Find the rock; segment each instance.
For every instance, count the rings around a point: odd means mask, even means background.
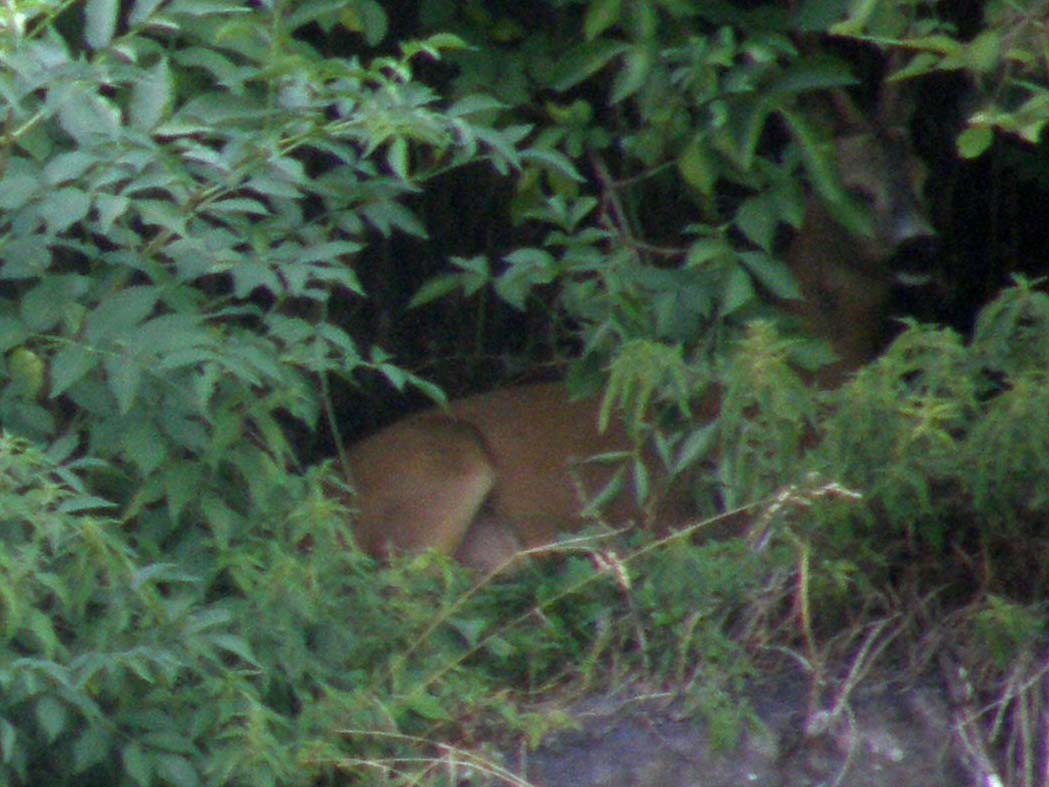
[[[712,747],[706,724],[682,717],[680,705],[634,692],[589,698],[569,709],[580,728],[553,734],[515,770],[536,787],[738,787],[749,784],[767,787],[815,787],[819,785],[846,785],[853,787],[968,787],[975,783],[964,768],[952,733],[950,714],[944,691],[933,685],[902,687],[884,681],[854,690],[835,712],[833,691],[823,691],[827,706],[808,713],[809,684],[797,675],[782,675],[752,687],[748,693],[761,724],[745,732],[737,746],[724,751]]]

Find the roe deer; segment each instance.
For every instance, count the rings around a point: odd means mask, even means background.
[[[873,125],[835,138],[836,161],[843,189],[869,206],[874,231],[870,237],[854,236],[833,218],[826,204],[814,197],[809,198],[801,227],[787,251],[787,262],[803,296],[802,300],[784,305],[800,317],[810,335],[827,340],[838,359],[815,375],[819,384],[829,388],[843,381],[846,375],[871,360],[880,349],[894,273],[887,264],[891,258],[914,251],[924,258],[935,233],[927,217],[922,197],[925,175],[924,167],[912,151],[904,130],[883,120]],[[881,104],[883,116],[887,111],[885,98]],[[848,110],[842,105],[839,115]]]
[[[407,417],[349,448],[347,474],[357,493],[355,531],[358,544],[372,555],[383,556],[390,550],[415,552],[431,547],[479,569],[492,570],[521,549],[552,543],[560,532],[580,528],[583,497],[600,489],[612,470],[578,461],[602,453],[632,448],[623,426],[615,423],[599,431],[597,399],[571,400],[563,383],[513,386],[451,402],[445,409],[433,408]],[[873,237],[855,237],[840,226],[817,197],[810,197],[802,226],[786,255],[805,300],[792,307],[813,335],[827,339],[840,360],[819,375],[818,383],[830,386],[875,355],[891,283],[888,261],[905,244],[933,234],[921,208],[916,161],[904,138],[877,126],[837,138],[838,169],[844,188],[868,202],[875,230]],[[688,501],[683,493],[671,493],[652,525],[663,528],[688,521]],[[639,521],[642,514],[625,491],[604,510],[609,522]],[[700,419],[716,417],[719,401],[714,395],[701,405]]]

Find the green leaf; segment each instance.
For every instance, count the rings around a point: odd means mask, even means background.
[[[686,258],[688,267],[702,266],[706,263],[723,257],[731,252],[731,246],[722,236],[702,238],[690,244]]]
[[[549,253],[540,249],[521,249],[503,257],[510,267],[496,279],[495,290],[500,297],[512,306],[521,310],[525,308],[525,300],[535,287],[552,282],[556,276],[556,261]]]
[[[121,338],[132,332],[154,311],[161,292],[157,287],[144,285],[129,287],[103,300],[87,317],[85,325],[85,333],[88,340],[94,343]]]
[[[844,4],[839,0],[801,0],[795,10],[795,23],[799,31],[806,32],[824,32],[836,21],[841,19],[845,11]]]
[[[628,52],[624,58],[623,68],[617,72],[613,84],[611,103],[616,104],[631,96],[635,95],[644,85],[651,71],[653,62],[653,51],[647,46],[637,46]]]
[[[0,209],[7,210],[16,210],[25,206],[44,186],[38,173],[9,173],[0,180]]]
[[[619,21],[622,10],[622,0],[590,0],[584,19],[584,35],[587,40],[592,40]]]
[[[426,693],[421,690],[415,690],[404,699],[407,709],[428,720],[435,721],[448,720],[450,716],[447,710],[447,703],[442,699]]]
[[[845,87],[857,84],[859,81],[850,71],[847,63],[839,59],[825,56],[809,56],[789,64],[768,87],[764,94],[767,98],[789,96],[807,92],[822,91],[838,87]]]
[[[436,276],[424,283],[413,296],[409,304],[409,308],[414,308],[438,299],[457,289],[461,289],[465,297],[470,297],[490,283],[491,279],[488,259],[483,254],[471,258],[453,257],[450,261],[462,271],[459,273],[443,274]]]
[[[137,79],[133,86],[129,109],[130,123],[132,127],[142,131],[149,131],[157,127],[167,114],[172,101],[172,81],[167,59],[161,58],[156,64]]]
[[[112,40],[116,27],[119,10],[119,0],[87,0],[85,7],[85,40],[92,49],[100,49],[108,46]]]
[[[197,314],[164,314],[138,325],[125,341],[129,350],[137,355],[158,357],[158,367],[169,369],[174,369],[184,365],[170,359],[169,356],[177,352],[203,347],[218,349],[221,344],[222,337],[206,327],[200,327],[204,316]]]
[[[692,429],[680,447],[674,459],[672,471],[678,473],[695,465],[699,460],[707,458],[714,446],[718,431],[719,422],[715,420]]]
[[[76,513],[92,511],[100,511],[106,509],[113,509],[118,508],[116,504],[103,498],[88,496],[78,496],[60,504],[57,509],[63,513]]]
[[[132,202],[126,197],[102,193],[95,196],[95,203],[98,214],[99,228],[103,233],[109,232],[116,220],[126,214]]]
[[[959,134],[956,140],[956,147],[960,156],[967,159],[974,159],[983,154],[990,146],[993,141],[993,132],[990,127],[982,126],[971,126]]]
[[[390,144],[387,151],[386,160],[391,169],[397,176],[403,180],[408,180],[410,176],[408,150],[408,145],[407,140],[403,137],[397,137]]]
[[[343,240],[333,240],[308,246],[295,256],[295,262],[299,264],[318,262],[338,262],[340,257],[348,257],[356,254],[364,249],[365,245],[358,242]]]
[[[732,270],[724,292],[721,309],[722,315],[728,315],[753,302],[755,294],[751,278],[742,267],[737,267]]]
[[[425,227],[408,208],[396,202],[386,200],[366,205],[362,209],[363,215],[387,238],[392,232],[394,228],[419,238],[424,238],[428,237]]]
[[[413,309],[440,299],[461,288],[462,282],[462,274],[448,274],[436,275],[426,281],[413,295],[408,305],[408,309]]]
[[[154,14],[159,7],[166,0],[136,0],[132,9],[128,17],[128,22],[130,26],[135,27],[142,25],[148,21]]]
[[[735,217],[735,223],[747,238],[756,245],[767,252],[771,251],[779,218],[776,209],[775,199],[768,193],[756,195],[747,199],[740,205]]]
[[[89,92],[83,85],[76,85],[61,93],[60,98],[59,119],[62,129],[82,145],[89,148],[97,144],[102,144],[117,137],[121,129],[121,111],[107,99],[95,93]]]
[[[242,214],[249,216],[265,216],[271,214],[271,209],[261,201],[244,197],[235,197],[216,201],[210,204],[210,209],[219,213]]]
[[[631,474],[634,500],[641,502],[648,499],[650,491],[650,475],[647,466],[641,457],[635,457],[631,465]]]
[[[754,277],[763,287],[779,299],[788,300],[801,298],[801,294],[796,281],[788,266],[769,254],[760,252],[743,252],[738,255],[746,267]]]
[[[199,776],[191,761],[186,757],[173,754],[164,754],[156,757],[156,770],[157,776],[177,787],[197,787],[201,784]]]
[[[90,209],[91,201],[89,195],[80,189],[69,187],[48,191],[42,202],[40,208],[41,212],[46,218],[50,230],[56,234],[64,232],[70,227],[84,218]]]
[[[181,408],[176,411],[169,408],[159,415],[158,420],[163,428],[164,433],[169,437],[174,444],[183,448],[192,453],[204,452],[215,439],[214,433],[210,434],[203,424],[195,418],[195,413]],[[243,419],[235,414],[224,416],[223,423],[215,422],[213,429],[217,432],[225,422],[229,422],[231,430],[243,429]]]
[[[278,198],[299,199],[303,197],[303,190],[298,184],[302,181],[282,177],[278,177],[268,174],[253,176],[248,182],[247,187],[264,195]]]
[[[68,722],[68,713],[65,705],[50,695],[44,695],[37,700],[34,707],[34,712],[36,719],[48,742],[53,743],[66,729]]]
[[[38,609],[33,609],[30,613],[28,623],[26,627],[35,639],[37,648],[49,659],[53,659],[61,647],[55,628],[55,622],[50,615]]]
[[[916,36],[907,40],[907,47],[938,55],[953,68],[959,67],[960,63],[964,58],[965,43],[947,35],[941,34],[933,34],[926,36]]]
[[[164,475],[164,482],[170,515],[173,520],[177,521],[182,511],[188,502],[199,498],[202,484],[203,469],[200,465],[184,462],[177,465],[168,466]]]
[[[147,756],[143,747],[133,741],[126,744],[121,752],[121,758],[125,772],[129,775],[134,782],[141,787],[150,787],[153,781],[152,757]]]
[[[428,48],[436,51],[445,50],[459,51],[470,48],[468,43],[460,37],[450,33],[437,33],[420,42]]]
[[[284,287],[276,272],[269,265],[261,263],[255,260],[242,260],[232,268],[232,273],[235,295],[239,298],[248,298],[256,288],[262,288],[271,293],[279,293],[283,291]]]
[[[179,206],[168,201],[156,199],[136,199],[134,205],[137,209],[142,221],[146,224],[156,225],[178,236],[187,234],[186,224],[187,218],[184,212]]]
[[[483,634],[491,628],[489,620],[483,617],[466,619],[454,618],[449,620],[449,624],[466,642],[471,648],[477,645]]]
[[[178,583],[193,584],[199,581],[199,577],[181,570],[179,566],[173,563],[153,563],[142,567],[133,573],[130,579],[130,587],[136,591],[147,586],[157,586],[168,583]],[[171,744],[173,748],[183,748],[181,738]],[[144,679],[149,680],[149,673],[143,669],[141,673]]]
[[[657,34],[660,15],[655,3],[632,3],[630,18],[632,23],[630,27],[631,37],[636,40],[643,41],[652,41]],[[672,16],[675,11],[669,9]],[[674,2],[674,0],[667,0],[667,2]]]
[[[832,34],[846,37],[861,36],[864,28],[877,9],[879,4],[878,0],[857,0],[857,2],[849,4],[848,9],[849,16],[844,20],[833,25],[828,29]]]
[[[75,275],[53,275],[42,280],[23,296],[19,305],[22,318],[30,331],[43,334],[53,329],[66,317],[71,304],[86,293],[88,285],[87,278]]]
[[[103,762],[108,758],[113,738],[101,723],[88,724],[84,731],[79,735],[73,745],[73,758],[72,769],[74,773],[82,773],[90,768]]]
[[[107,372],[107,381],[109,390],[117,401],[119,412],[126,415],[131,409],[135,402],[142,381],[144,369],[141,363],[137,359],[126,354],[118,356],[106,356],[104,364]]]
[[[46,368],[44,362],[39,355],[23,346],[15,349],[8,355],[8,371],[13,389],[21,397],[27,399],[36,399],[43,389]]]
[[[503,109],[507,105],[490,96],[483,94],[472,94],[459,99],[448,108],[447,114],[452,117],[465,117],[470,115],[486,113]]]
[[[15,317],[0,317],[0,352],[6,352],[12,348],[25,343],[30,334],[23,322]]]
[[[230,3],[226,0],[176,0],[171,5],[168,10],[172,12],[200,17],[218,15],[238,15],[250,13],[251,9],[236,3]]]
[[[253,667],[260,667],[264,666],[253,653],[250,643],[243,638],[229,634],[217,634],[208,638],[209,642],[218,649],[237,657],[244,663]]]
[[[582,176],[568,157],[558,151],[544,148],[531,148],[521,151],[521,162],[537,162],[565,177],[578,183],[582,183],[587,180]]]
[[[4,428],[11,434],[22,434],[40,441],[53,438],[55,431],[55,425],[54,418],[51,412],[35,403],[24,400],[18,400],[9,404],[5,414],[5,421]]]
[[[716,164],[716,160],[705,142],[697,138],[685,147],[677,161],[678,170],[687,184],[705,196],[711,196],[720,173]]]
[[[993,29],[983,31],[967,44],[965,54],[965,60],[968,67],[978,74],[989,73],[999,67],[1002,55],[1002,31]]]
[[[193,615],[189,628],[193,633],[202,632],[217,627],[226,626],[231,620],[233,616],[229,609],[222,607],[209,607],[201,610]]]
[[[232,94],[239,94],[243,89],[243,84],[258,73],[252,68],[239,66],[221,53],[212,49],[201,47],[189,47],[171,52],[171,58],[176,64],[185,68],[199,68],[209,73],[217,83]]]
[[[44,167],[44,176],[49,184],[53,186],[80,178],[90,168],[99,161],[96,155],[82,151],[72,151],[55,155]],[[5,192],[8,187],[6,180],[3,185]]]
[[[381,5],[373,0],[361,0],[344,8],[339,17],[341,23],[347,30],[362,34],[367,44],[373,47],[378,45],[385,38],[388,27],[388,20],[386,14]]]
[[[53,259],[47,245],[34,238],[25,238],[9,240],[2,249],[3,259],[0,269],[0,279],[38,278],[47,271]]]
[[[628,44],[601,39],[575,47],[567,52],[554,70],[550,80],[552,88],[559,91],[565,91],[584,81],[603,68],[614,58],[630,49]]]
[[[243,526],[243,518],[230,508],[222,498],[214,494],[206,494],[202,500],[202,511],[209,530],[220,550],[225,550],[230,546],[232,536]]]
[[[60,350],[54,357],[51,364],[51,389],[50,394],[52,398],[57,397],[82,379],[98,365],[98,355],[80,346],[70,345]]]
[[[18,733],[17,728],[5,719],[0,719],[0,757],[5,763],[9,762],[13,759],[18,738]]]
[[[844,191],[840,183],[831,146],[824,141],[807,119],[796,113],[784,110],[780,113],[786,121],[797,144],[808,175],[814,188],[836,220],[856,235],[870,237],[873,233],[873,225],[869,211],[865,211],[855,198]]]
[[[582,513],[585,516],[591,516],[599,512],[619,496],[623,489],[625,468],[621,465],[613,473],[607,482],[588,500]],[[607,458],[611,461],[621,461],[627,457],[621,455],[611,456],[599,455],[590,459],[594,462]],[[603,413],[602,426],[606,425],[608,421],[608,416]]]

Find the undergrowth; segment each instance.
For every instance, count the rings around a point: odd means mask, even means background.
[[[1029,705],[1044,639],[1046,464],[1045,368],[1037,359],[990,363],[981,331],[968,346],[948,331],[912,325],[882,357],[839,391],[813,394],[802,418],[753,417],[763,427],[722,455],[733,468],[719,479],[745,479],[758,503],[738,517],[751,537],[692,544],[693,534],[573,541],[559,557],[526,560],[510,575],[484,581],[434,554],[403,558],[382,569],[346,545],[345,511],[325,493],[325,471],[287,482],[283,512],[179,564],[158,560],[83,485],[77,464],[56,464],[27,443],[6,437],[0,445],[0,507],[6,524],[2,543],[3,701],[0,746],[5,780],[13,784],[224,783],[251,778],[253,784],[406,783],[426,772],[437,784],[450,773],[498,776],[498,753],[570,723],[563,711],[573,698],[639,684],[666,688],[709,722],[718,739],[731,744],[751,716],[737,698],[753,677],[790,653],[818,679],[833,678],[845,664],[861,672],[889,653],[897,666],[935,630],[938,645],[918,660],[929,669],[948,656],[962,660],[1003,719]],[[1017,321],[994,329],[1030,332],[1046,296],[1021,281],[988,310],[993,314],[1012,309]],[[1007,727],[1015,737],[1034,723],[1026,717]],[[746,410],[762,397],[752,385]],[[793,445],[794,457],[769,457]],[[760,353],[761,339],[742,351]],[[772,434],[776,422],[791,434]]]
[[[591,3],[583,27],[528,33],[490,24],[491,41],[437,32],[416,42],[389,40],[382,4],[157,2],[38,0],[6,4],[0,39],[5,132],[0,140],[0,422],[0,783],[16,785],[434,784],[511,778],[497,754],[567,724],[573,697],[640,684],[665,689],[730,743],[750,716],[737,694],[750,678],[784,659],[804,666],[816,684],[845,671],[847,686],[882,657],[920,670],[943,665],[972,709],[966,748],[1001,764],[1005,783],[1030,783],[1049,758],[1034,741],[1047,724],[1045,519],[1049,502],[1049,297],[1022,279],[984,310],[968,343],[948,330],[912,324],[883,357],[838,391],[814,392],[793,369],[802,352],[760,321],[759,289],[789,299],[796,287],[772,252],[781,224],[797,225],[807,201],[802,172],[831,203],[840,196],[824,142],[796,113],[801,95],[856,81],[846,66],[801,56],[760,24],[750,30],[643,4]],[[680,414],[717,387],[721,419],[663,435],[655,451],[708,505],[693,532],[663,538],[595,536],[487,582],[432,554],[377,565],[354,549],[331,467],[302,471],[292,433],[341,431],[331,386],[369,378],[440,394],[381,347],[392,312],[376,309],[359,273],[402,291],[426,271],[413,269],[477,209],[458,206],[443,236],[413,200],[460,169],[483,184],[518,178],[508,212],[543,245],[487,248],[419,289],[411,303],[489,291],[516,308],[541,306],[584,357],[569,375],[588,380],[606,370],[637,416],[652,402],[672,402]],[[783,157],[763,151],[764,129],[786,122],[801,132]],[[623,157],[607,205],[581,176]],[[642,220],[659,234],[634,233],[629,216],[657,202],[675,209]],[[444,93],[418,77],[457,69],[466,77]],[[724,524],[747,537],[692,544]],[[636,41],[614,19],[640,8]],[[742,204],[722,208],[721,185],[741,191]],[[397,264],[395,236],[420,241]],[[492,238],[505,232],[481,211],[475,219]],[[440,331],[419,331],[425,354]],[[1042,128],[1038,111],[1017,128]],[[746,331],[732,358],[720,351]],[[918,49],[951,41],[924,35]]]

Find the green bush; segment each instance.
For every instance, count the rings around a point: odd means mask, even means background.
[[[907,581],[922,599],[933,586],[965,613],[959,636],[976,651],[990,644],[995,670],[1044,635],[1035,612],[1049,580],[1037,546],[1047,511],[1046,295],[1023,279],[983,311],[970,344],[948,330],[914,324],[879,361],[838,392],[812,393],[793,369],[812,365],[812,349],[777,334],[759,292],[790,298],[796,289],[777,254],[779,229],[799,224],[808,184],[855,226],[864,216],[836,184],[824,126],[804,108],[812,95],[856,81],[844,60],[801,55],[796,33],[827,30],[912,51],[905,75],[961,68],[977,74],[990,103],[958,143],[973,155],[997,128],[1035,139],[1044,123],[1043,88],[1029,78],[1042,56],[1022,58],[1036,14],[989,3],[985,32],[963,43],[921,3],[804,2],[793,17],[776,5],[748,15],[730,4],[541,2],[533,29],[485,4],[432,0],[410,8],[427,37],[393,47],[386,33],[416,25],[378,2],[34,1],[8,3],[0,16],[0,261],[0,626],[0,780],[13,784],[302,784],[421,779],[450,738],[470,748],[521,733],[532,742],[564,719],[517,703],[555,688],[603,686],[631,675],[683,684],[728,740],[746,713],[726,699],[746,675],[771,640],[817,663],[814,607],[828,620],[862,625],[891,608]],[[639,418],[650,402],[679,406],[716,379],[724,394],[720,421],[673,434],[673,418],[650,431],[673,472],[704,462],[703,497],[754,510],[774,526],[772,550],[756,553],[737,541],[695,549],[680,539],[582,558],[573,553],[478,590],[464,571],[432,555],[402,560],[380,571],[352,548],[331,467],[302,472],[288,426],[341,431],[329,386],[371,375],[441,395],[382,348],[364,347],[339,309],[368,300],[357,274],[392,236],[429,240],[414,200],[440,176],[469,164],[515,180],[507,247],[461,259],[414,294],[413,305],[491,290],[514,310],[541,307],[556,349],[581,359],[567,374],[573,387],[610,373],[610,394]],[[832,480],[863,496],[831,498]],[[1010,47],[999,31],[1020,24]]]
[[[263,748],[250,736],[272,736],[279,720],[263,704],[256,647],[237,618],[240,609],[224,600],[206,601],[199,576],[174,563],[142,561],[121,524],[105,515],[112,505],[87,493],[77,472],[58,466],[25,442],[5,437],[0,442],[0,504],[4,638],[0,652],[3,782],[11,784],[202,784],[204,771],[257,772],[262,783],[273,783],[289,766],[272,760],[281,749]]]
[[[495,105],[479,97],[440,107],[437,95],[412,78],[412,62],[458,45],[451,36],[404,46],[402,55],[371,61],[325,57],[291,35],[305,24],[332,25],[333,8],[255,9],[187,1],[168,4],[138,2],[125,20],[114,3],[26,5],[26,18],[6,31],[2,48],[7,125],[1,176],[4,298],[0,301],[0,349],[8,357],[0,414],[7,429],[111,461],[110,489],[149,522],[158,545],[177,537],[177,523],[221,507],[221,518],[243,516],[253,505],[264,509],[275,480],[292,457],[281,418],[317,426],[324,376],[352,378],[366,368],[384,373],[400,386],[413,378],[375,351],[370,355],[327,315],[332,298],[364,296],[351,264],[369,231],[423,234],[421,223],[400,203],[434,172],[484,159],[503,170],[520,162],[520,129],[497,131],[472,121]],[[49,14],[59,14],[63,25],[49,25]],[[228,493],[230,483],[242,493],[240,501]]]
[[[0,758],[8,784],[288,784],[309,782],[342,720],[373,719],[383,666],[410,635],[412,619],[390,612],[382,580],[365,578],[372,564],[347,546],[346,512],[332,496],[329,469],[292,476],[296,458],[284,427],[292,421],[317,428],[329,375],[352,380],[365,370],[434,390],[375,350],[365,350],[329,314],[333,301],[364,296],[351,264],[370,233],[423,235],[423,226],[401,202],[435,174],[470,162],[487,162],[503,173],[529,159],[522,128],[495,129],[479,120],[497,106],[482,96],[447,104],[412,76],[413,62],[461,45],[453,36],[435,37],[372,61],[324,56],[296,34],[311,26],[329,30],[340,18],[335,5],[255,6],[185,1],[134,3],[122,17],[119,3],[21,3],[5,17],[0,44],[5,124],[0,182],[0,353],[0,420],[7,431],[47,446],[48,460],[21,442],[5,442],[4,593],[7,603]],[[565,159],[549,152],[544,165],[573,174]],[[395,727],[409,712],[390,700]]]

